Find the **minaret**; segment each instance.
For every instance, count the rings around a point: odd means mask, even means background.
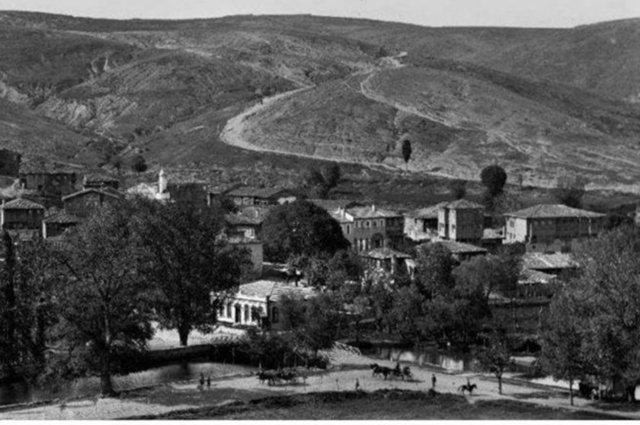
[[[167,190],[167,179],[165,173],[163,169],[161,169],[159,173],[158,180],[158,193],[161,194],[165,193]]]

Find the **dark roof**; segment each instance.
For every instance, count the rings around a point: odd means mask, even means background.
[[[452,254],[480,254],[487,253],[486,249],[470,244],[447,240],[440,241],[432,242],[433,243],[437,243],[442,245],[448,249]]]
[[[80,223],[83,220],[69,213],[65,210],[60,210],[55,212],[54,212],[45,218],[43,221],[47,223],[70,224]]]
[[[47,162],[31,161],[22,161],[19,168],[19,174],[77,174],[78,170],[70,167],[59,164]]]
[[[531,207],[510,213],[506,213],[505,216],[524,218],[560,218],[564,217],[579,218],[598,218],[603,217],[606,215],[581,209],[572,208],[561,204],[542,204]]]
[[[364,257],[378,259],[392,259],[390,258],[407,259],[412,257],[405,253],[388,248],[377,248],[365,253],[359,254]]]
[[[458,200],[446,203],[447,204],[443,205],[444,208],[455,209],[483,209],[485,208],[481,205],[477,203],[464,199],[460,199]]]
[[[84,178],[84,182],[117,182],[120,181],[116,178],[112,176],[106,174],[98,173],[88,173],[90,174],[85,174]]]
[[[362,203],[355,201],[343,199],[337,200],[315,199],[307,199],[307,201],[312,203],[321,208],[329,212],[342,208],[345,209],[358,206],[365,206]]]
[[[283,188],[261,188],[251,187],[246,186],[234,189],[228,192],[228,195],[238,197],[253,197],[265,199],[271,198],[276,196],[282,193],[292,193],[291,190]]]
[[[89,188],[70,194],[61,198],[64,201],[68,199],[83,195],[91,192],[103,194],[114,198],[119,199],[123,197],[122,193],[116,190],[109,188]]]
[[[2,205],[2,208],[6,210],[9,209],[17,209],[28,210],[39,209],[43,210],[46,209],[42,205],[24,198],[17,198]]]

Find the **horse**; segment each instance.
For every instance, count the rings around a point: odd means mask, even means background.
[[[465,385],[461,385],[458,389],[458,391],[462,392],[464,396],[465,391],[469,392],[469,395],[472,395],[473,390],[477,389],[477,385],[475,384],[463,384]]]
[[[393,373],[393,369],[386,367],[382,367],[380,366],[376,363],[369,365],[372,370],[372,376],[381,375],[383,376],[386,381],[387,377]]]
[[[268,370],[269,371],[260,371],[258,374],[258,378],[262,385],[266,381],[269,386],[271,386],[275,384],[276,383],[276,379],[278,379],[277,372]]]

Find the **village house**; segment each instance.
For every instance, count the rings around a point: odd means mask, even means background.
[[[42,237],[46,239],[59,236],[69,229],[76,226],[81,223],[81,219],[71,214],[64,210],[51,210],[45,217],[42,222]]]
[[[561,275],[566,276],[572,276],[578,269],[579,265],[572,257],[570,253],[552,253],[528,252],[522,256],[522,264],[524,269],[539,271],[550,275],[557,276]]]
[[[80,218],[85,218],[92,214],[97,209],[109,202],[113,202],[121,200],[124,196],[119,192],[108,187],[103,189],[89,188],[66,196],[62,198],[64,209],[69,213]]]
[[[411,211],[405,214],[404,227],[404,233],[407,238],[414,242],[418,243],[430,241],[439,238],[438,226],[439,222],[439,212],[448,202],[443,202],[432,206]]]
[[[226,196],[232,200],[237,206],[260,206],[279,205],[293,202],[298,198],[290,189],[273,188],[239,187],[226,193]]]
[[[225,217],[229,236],[240,236],[245,238],[256,239],[260,237],[263,222],[270,209],[269,207],[251,206],[241,209],[234,213],[227,214]]]
[[[243,326],[258,327],[273,330],[282,330],[282,320],[280,310],[280,302],[282,297],[286,296],[304,299],[308,299],[317,295],[317,291],[312,288],[299,286],[280,281],[266,280],[261,280],[241,285],[235,294],[228,296],[220,296],[218,312],[218,322],[233,326]]]
[[[440,239],[461,242],[477,243],[482,240],[484,225],[484,208],[482,205],[463,199],[439,205],[438,213],[438,235]]]
[[[45,210],[44,206],[24,198],[18,198],[8,202],[4,202],[0,208],[0,227],[5,230],[26,231],[39,234],[41,229]]]
[[[248,274],[254,277],[258,277],[262,275],[264,258],[262,241],[254,238],[249,238],[242,236],[233,236],[228,238],[228,242],[230,245],[240,249],[246,249],[250,256],[251,266]]]
[[[447,240],[442,240],[438,241],[432,242],[432,244],[436,244],[436,243],[441,245],[451,252],[452,256],[456,261],[461,262],[468,260],[476,256],[482,255],[486,255],[488,253],[487,249],[477,246],[470,244],[459,242]]]
[[[570,250],[572,241],[579,239],[597,236],[604,227],[605,215],[585,210],[573,208],[559,204],[543,204],[506,214],[506,234],[505,243],[525,243],[529,251],[553,251]]]
[[[120,183],[118,179],[114,177],[105,174],[97,173],[91,173],[85,175],[83,179],[83,189],[102,189],[109,188],[114,190],[118,190]]]
[[[359,255],[362,259],[365,266],[372,268],[380,269],[393,274],[398,273],[410,273],[410,267],[407,262],[412,257],[405,253],[388,248],[376,248],[367,252],[361,252]]]
[[[24,189],[38,192],[44,196],[58,199],[77,190],[76,186],[78,177],[77,173],[73,170],[61,167],[57,167],[51,164],[40,162],[28,162],[20,164],[19,175],[19,179],[20,183]]]
[[[402,242],[404,238],[404,218],[400,213],[393,211],[378,208],[374,205],[363,207],[354,207],[346,209],[340,208],[331,213],[332,217],[338,221],[342,229],[343,236],[350,242],[352,249],[358,252],[367,252],[376,248],[397,248]]]

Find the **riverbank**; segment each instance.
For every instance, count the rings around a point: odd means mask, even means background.
[[[166,414],[170,412],[254,403],[269,397],[274,397],[336,392],[345,393],[353,392],[357,382],[361,391],[372,393],[383,390],[427,392],[431,387],[432,377],[436,376],[436,389],[439,393],[460,396],[459,386],[470,380],[478,386],[473,395],[464,397],[468,405],[487,402],[497,402],[495,413],[500,411],[503,402],[517,402],[550,409],[623,418],[640,418],[640,411],[602,410],[590,400],[575,398],[576,406],[570,406],[568,392],[557,388],[542,388],[514,382],[504,383],[502,395],[498,394],[497,384],[487,375],[471,373],[451,374],[425,367],[410,366],[413,373],[413,379],[405,381],[373,377],[368,366],[373,361],[393,368],[393,362],[372,359],[347,350],[333,350],[328,354],[332,362],[332,370],[311,372],[294,385],[273,385],[261,384],[255,375],[224,377],[213,380],[210,388],[199,388],[197,380],[179,381],[124,393],[121,398],[78,400],[63,404],[54,404],[4,412],[0,412],[0,419],[111,419],[141,416],[153,416]],[[503,418],[497,413],[495,417]]]

